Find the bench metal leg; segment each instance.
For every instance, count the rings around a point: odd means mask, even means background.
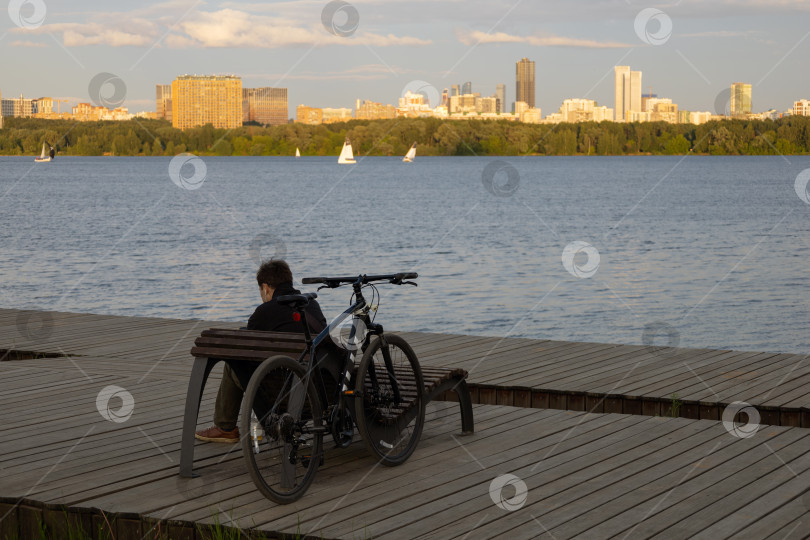
[[[185,408],[181,445],[180,468],[180,477],[191,478],[199,476],[193,470],[193,460],[195,440],[195,434],[200,404],[207,379],[212,369],[219,359],[211,358],[196,358],[194,362],[189,383]]]
[[[462,435],[470,435],[474,433],[474,424],[472,404],[469,390],[466,381],[466,380],[461,379],[453,388],[459,399],[460,410],[462,425]]]

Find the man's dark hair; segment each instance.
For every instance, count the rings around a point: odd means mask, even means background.
[[[257,272],[256,277],[259,286],[266,284],[274,289],[283,283],[292,283],[293,279],[292,273],[286,261],[282,260],[270,260],[262,263]]]

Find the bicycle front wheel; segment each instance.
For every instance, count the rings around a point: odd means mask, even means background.
[[[357,373],[355,388],[355,405],[356,423],[368,450],[384,465],[394,466],[405,462],[414,451],[420,439],[424,423],[425,409],[424,383],[417,357],[410,345],[400,336],[388,334],[374,338],[362,358]]]
[[[321,459],[323,434],[321,405],[313,384],[305,377],[305,368],[289,357],[277,356],[265,360],[254,373],[245,391],[239,425],[243,451],[251,478],[261,493],[276,503],[285,504],[298,500],[305,492],[313,480]]]

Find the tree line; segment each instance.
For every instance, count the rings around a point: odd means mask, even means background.
[[[782,155],[810,153],[810,117],[787,117],[779,120],[719,120],[700,125],[657,122],[635,123],[594,122],[550,124],[530,124],[492,120],[445,120],[434,118],[406,118],[383,120],[352,120],[347,122],[321,125],[288,124],[277,126],[246,125],[236,129],[216,129],[210,125],[183,131],[174,128],[165,120],[134,119],[129,121],[82,122],[25,118],[5,118],[5,126],[0,131],[0,155],[39,155],[43,141],[56,146],[60,155],[172,156],[185,152],[201,155],[240,156],[292,156],[298,147],[302,155],[337,156],[347,136],[351,140],[355,155],[404,155],[413,142],[417,143],[419,155],[465,156],[478,155],[681,155],[691,153],[710,155]]]

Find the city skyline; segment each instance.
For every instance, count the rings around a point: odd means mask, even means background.
[[[539,8],[519,5],[509,13],[487,2],[474,2],[481,10],[466,9],[449,22],[421,24],[414,15],[371,2],[351,4],[360,18],[355,33],[345,37],[327,32],[320,19],[326,2],[281,3],[265,6],[227,2],[200,5],[182,0],[150,3],[136,9],[112,11],[107,4],[82,0],[74,3],[50,2],[40,27],[17,27],[7,15],[0,24],[0,44],[7,53],[8,63],[0,80],[0,90],[7,96],[69,98],[75,103],[90,101],[87,88],[94,74],[112,72],[125,82],[127,91],[123,105],[133,112],[154,109],[155,84],[164,84],[182,73],[237,73],[248,87],[285,87],[289,89],[288,117],[294,118],[296,105],[304,103],[325,107],[351,107],[357,98],[394,103],[411,81],[424,81],[439,91],[470,81],[474,92],[492,96],[500,82],[508,85],[504,110],[511,110],[515,62],[524,56],[536,62],[537,77],[536,104],[545,111],[556,110],[565,98],[588,98],[610,107],[614,102],[613,66],[628,65],[644,73],[644,90],[674,98],[686,110],[713,110],[716,96],[733,82],[746,81],[753,85],[753,111],[786,110],[796,99],[807,99],[810,89],[801,59],[810,49],[806,28],[800,23],[808,13],[808,2],[786,2],[774,7],[755,1],[709,6],[687,1],[660,10],[671,22],[672,33],[660,38],[654,22],[647,25],[650,35],[638,31],[637,19],[644,6],[620,6],[596,0],[574,20],[557,1]],[[289,23],[276,40],[264,40],[275,26],[280,20]],[[443,14],[457,5],[451,2],[434,2],[430,9]],[[38,58],[50,58],[49,70],[33,70]],[[543,21],[539,31],[529,31],[531,21]]]

